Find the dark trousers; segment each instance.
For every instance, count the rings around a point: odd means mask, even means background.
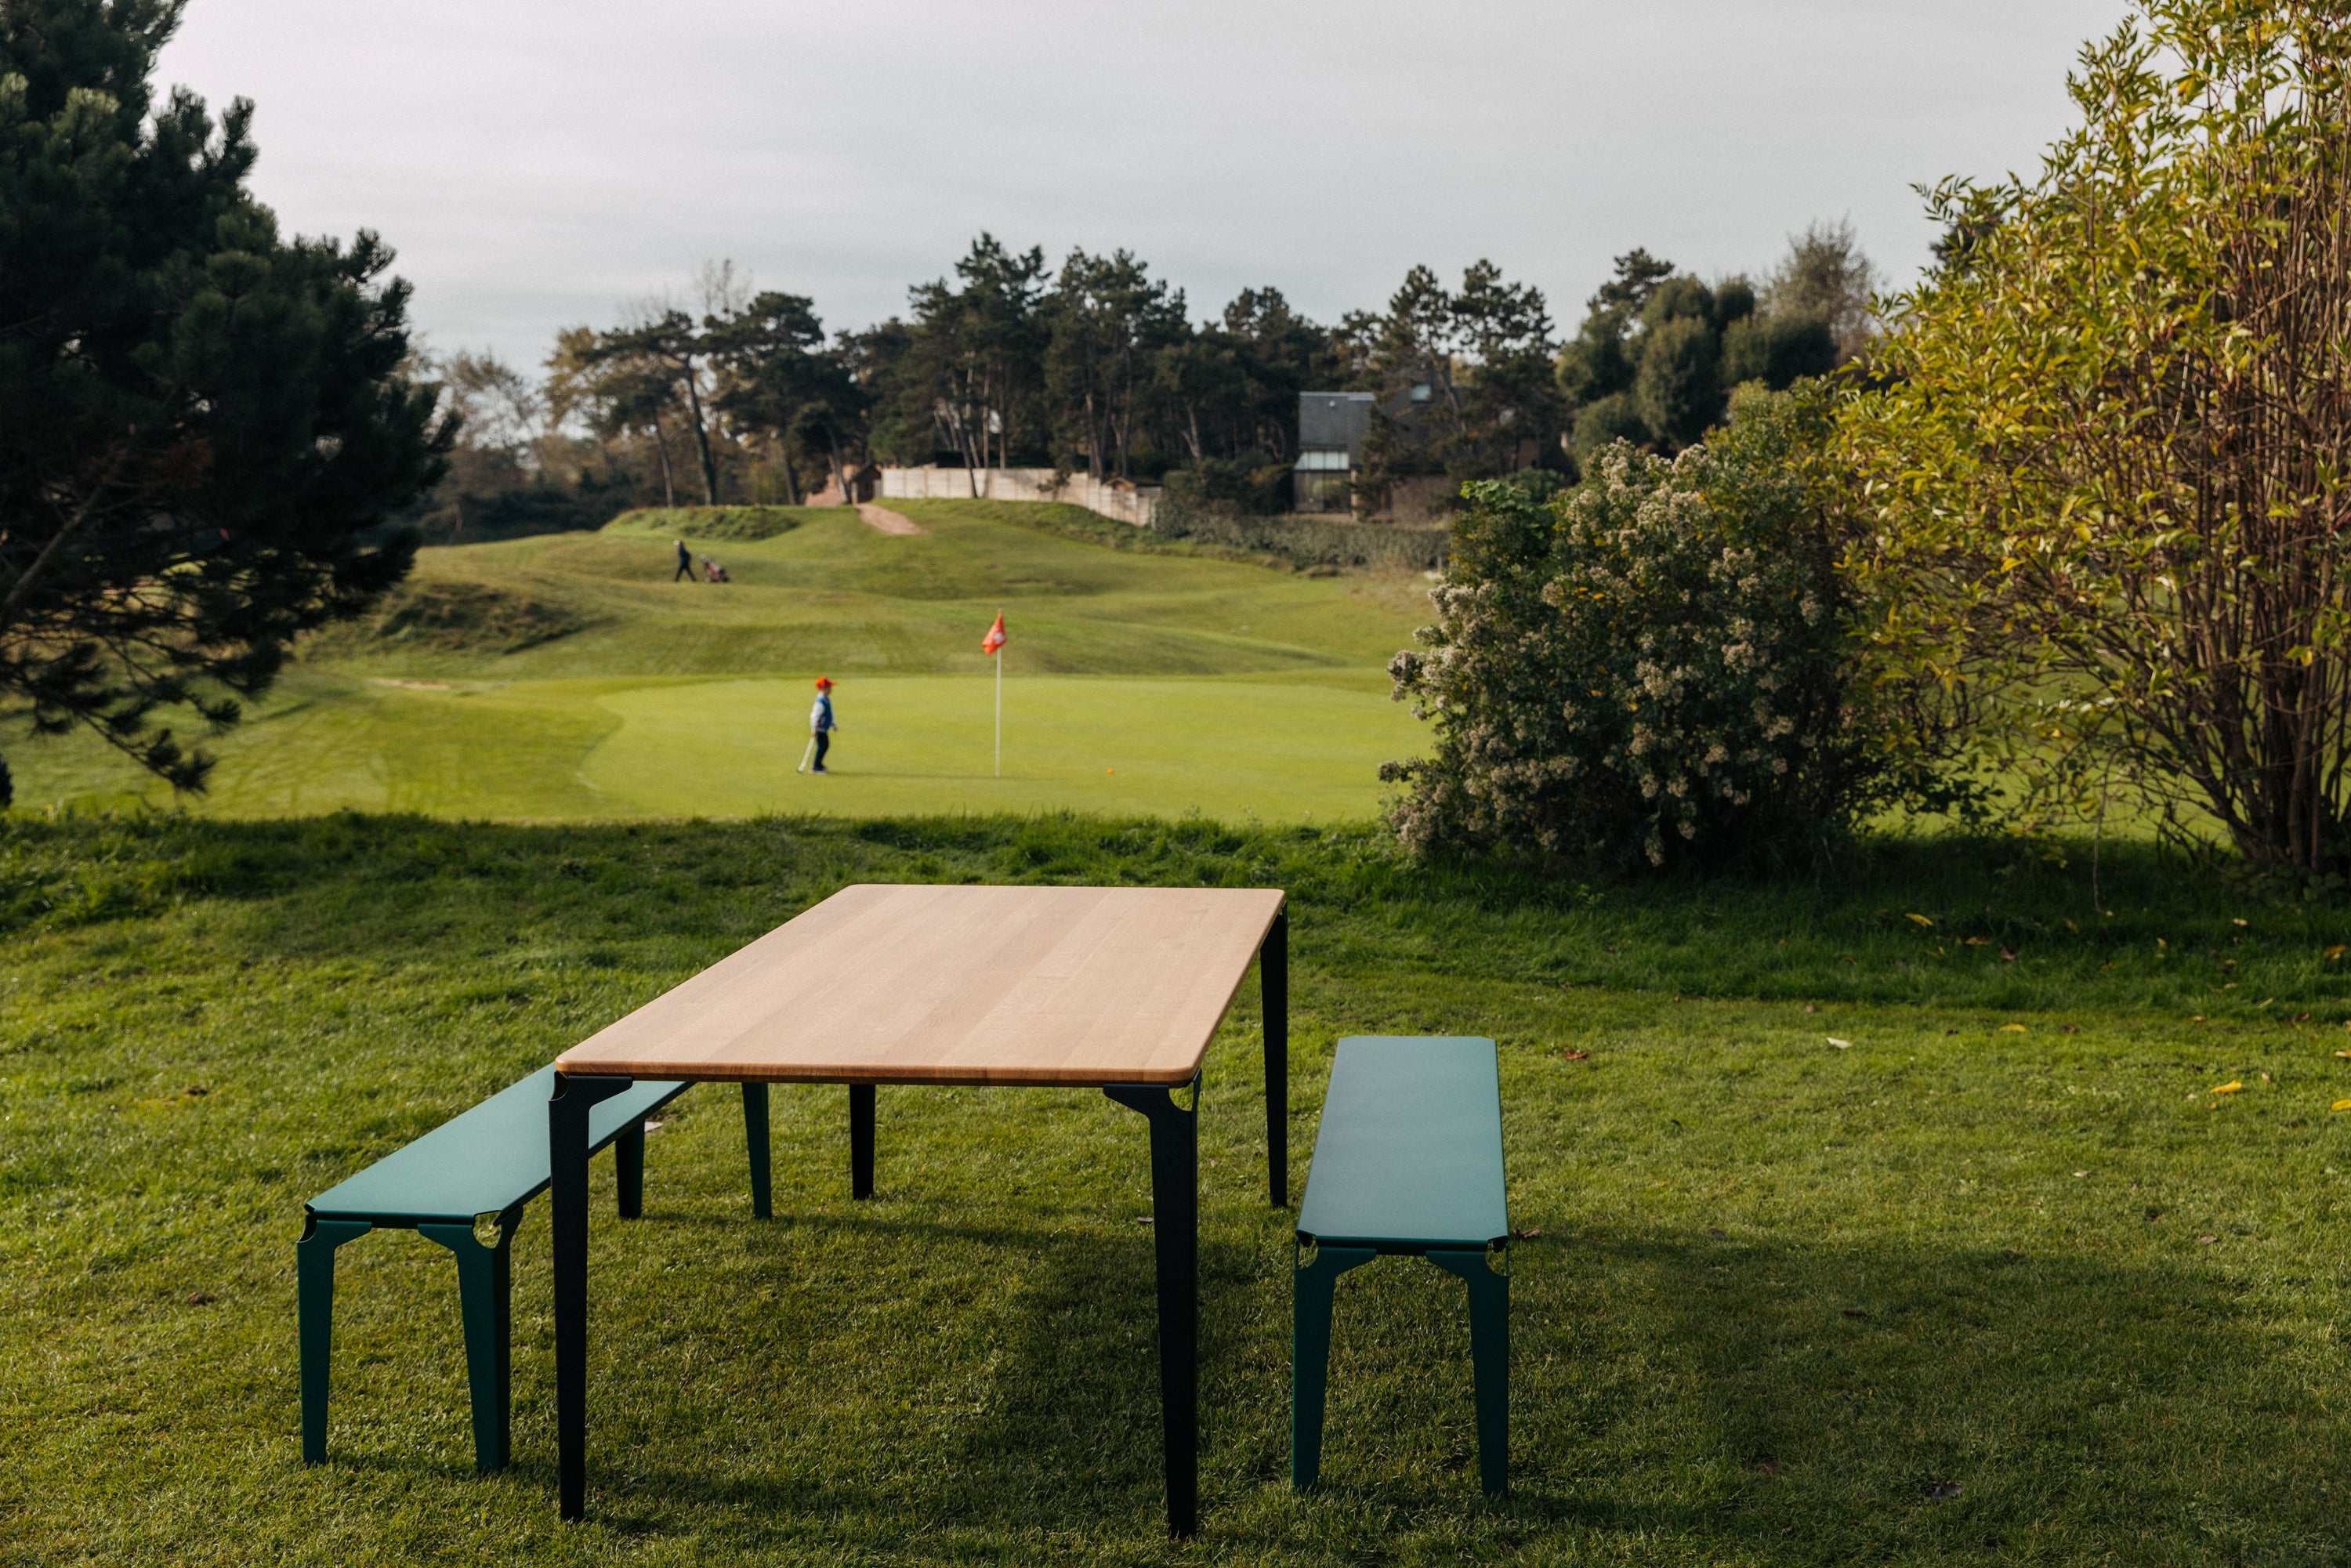
[[[824,730],[815,731],[814,739],[815,747],[813,766],[820,768],[823,767],[830,744],[831,732]]]
[[[682,558],[679,561],[673,578],[673,582],[682,578],[690,580],[694,580],[691,560]]]

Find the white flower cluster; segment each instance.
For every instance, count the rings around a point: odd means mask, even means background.
[[[1583,483],[1540,507],[1504,483],[1471,487],[1447,581],[1431,595],[1437,620],[1391,667],[1399,696],[1438,723],[1438,756],[1383,770],[1410,786],[1394,818],[1409,848],[1504,842],[1549,853],[1661,866],[1686,856],[1717,860],[1823,809],[1818,758],[1834,750],[1848,664],[1838,625],[1836,580],[1799,488],[1781,485],[1755,452],[1692,447],[1668,462],[1620,444],[1598,455]]]

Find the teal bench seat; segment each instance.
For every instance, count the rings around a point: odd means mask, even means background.
[[[556,1071],[549,1065],[430,1132],[309,1201],[297,1254],[304,1462],[316,1465],[326,1459],[335,1249],[375,1228],[412,1228],[455,1254],[477,1467],[486,1471],[506,1465],[510,1442],[510,1242],[528,1202],[549,1186],[549,1103]],[[644,1119],[688,1088],[687,1083],[647,1082],[592,1108],[591,1152],[617,1143],[619,1210],[623,1218],[642,1214]],[[496,1246],[477,1241],[474,1222],[485,1213],[498,1217]],[[764,1163],[755,1148],[755,1177],[764,1177]]]
[[[1338,1275],[1382,1255],[1420,1256],[1464,1280],[1468,1287],[1482,1484],[1489,1495],[1505,1491],[1508,1468],[1508,1217],[1505,1193],[1497,1050],[1493,1040],[1468,1037],[1350,1037],[1338,1042],[1297,1228],[1298,1257],[1293,1275],[1293,1487],[1309,1490],[1319,1477],[1334,1290]]]

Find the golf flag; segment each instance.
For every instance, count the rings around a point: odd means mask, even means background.
[[[982,645],[983,653],[994,657],[995,668],[996,727],[995,747],[995,772],[997,777],[1001,778],[1002,664],[1000,651],[1007,640],[1003,613],[999,612],[991,627],[984,636]]]

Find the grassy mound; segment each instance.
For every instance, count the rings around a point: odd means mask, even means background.
[[[400,585],[365,619],[328,630],[306,649],[310,659],[511,655],[570,634],[590,623],[587,615],[564,601],[478,582],[423,577]]]
[[[688,537],[704,541],[749,542],[776,538],[801,526],[814,508],[763,506],[636,508],[622,514],[606,526],[634,532],[669,533],[674,538]]]
[[[1365,835],[1060,818],[520,828],[341,816],[300,822],[74,821],[0,825],[1,1309],[18,1351],[0,1361],[16,1438],[1,1490],[11,1562],[1042,1562],[1978,1563],[2325,1562],[2336,1554],[2346,1293],[2339,1256],[2343,1006],[2324,915],[2243,906],[2139,849],[2108,852],[2107,919],[2092,912],[2081,875],[1976,845],[1889,845],[1841,881],[1592,889],[1489,872],[1404,868]],[[1092,1093],[883,1088],[876,1197],[849,1200],[839,1089],[776,1093],[777,1221],[748,1218],[738,1108],[723,1090],[692,1090],[650,1142],[643,1221],[611,1218],[610,1160],[595,1166],[590,1521],[556,1523],[545,1207],[517,1239],[514,1469],[475,1476],[448,1254],[410,1234],[370,1236],[341,1253],[331,1462],[299,1464],[291,1249],[303,1200],[852,880],[1279,884],[1292,894],[1293,1166],[1301,1185],[1333,1040],[1352,1032],[1480,1032],[1500,1044],[1514,1249],[1512,1494],[1479,1499],[1459,1287],[1406,1260],[1352,1272],[1341,1292],[1322,1490],[1286,1488],[1291,1213],[1266,1206],[1256,988],[1248,984],[1209,1058],[1201,1119],[1204,1540],[1182,1553],[1161,1537],[1147,1160],[1139,1121]]]

